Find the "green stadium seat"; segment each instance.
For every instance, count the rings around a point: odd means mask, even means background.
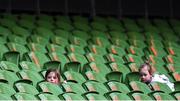
[[[6,18],[13,21],[17,21],[18,19],[18,15],[17,14],[5,13],[5,12],[1,14],[3,18]]]
[[[0,100],[10,100],[8,101],[12,100],[12,99],[9,94],[0,94]]]
[[[26,53],[23,55],[24,60],[23,58],[23,60],[32,62],[36,64],[37,66],[42,67],[44,64],[45,63],[51,60],[44,54],[40,52],[31,52],[33,51]]]
[[[26,37],[24,37],[12,34],[13,35],[9,35],[7,38],[10,43],[16,43],[21,45],[25,45],[27,42],[26,41]]]
[[[73,24],[75,28],[76,29],[81,30],[87,32],[88,32],[92,29],[91,28],[88,24],[80,22],[74,22]]]
[[[144,83],[139,81],[131,81],[129,84],[130,87],[132,91],[130,92],[138,92],[138,91],[143,93],[146,94],[150,93],[151,91],[152,90],[148,87],[149,86]]]
[[[31,33],[33,29],[35,29],[36,26],[34,22],[27,19],[20,19],[18,22],[19,26],[21,26],[21,27],[26,29],[30,31]]]
[[[71,38],[70,36],[70,40],[69,38],[70,44],[71,44],[79,46],[83,48],[86,46],[87,46],[87,44],[86,40],[77,36],[72,36]]]
[[[45,46],[42,45],[37,43],[30,43],[26,44],[26,45],[29,51],[37,52],[46,53],[47,53],[47,49],[46,51]]]
[[[1,36],[0,34],[0,44],[4,44],[7,43],[7,38],[5,36]],[[0,28],[0,30],[1,30],[1,29]],[[1,32],[0,31],[0,33],[1,33]]]
[[[54,44],[59,45],[63,47],[64,47],[69,44],[67,39],[65,39],[62,37],[54,36],[50,38],[51,43]]]
[[[46,48],[49,54],[50,53],[54,52],[58,53],[63,54],[67,52],[65,51],[64,47],[54,44],[48,44],[47,43]]]
[[[48,39],[49,38],[53,36],[54,34],[52,30],[47,28],[41,27],[36,27],[33,31],[34,34],[41,36]]]
[[[166,63],[178,64],[180,60],[180,58],[175,56],[170,55],[166,55],[165,57],[164,55],[164,59]]]
[[[80,94],[70,93],[64,93],[60,95],[59,94],[59,98],[63,100],[67,100],[65,101],[70,100],[85,100]]]
[[[9,61],[1,61],[0,64],[0,68],[3,70],[8,70],[13,72],[17,72],[21,69],[18,67],[18,64],[13,63]]]
[[[118,71],[112,71],[108,73],[107,72],[106,76],[105,76],[108,81],[113,81],[122,82],[123,78],[123,73]]]
[[[107,19],[104,17],[98,16],[94,16],[93,19],[94,22],[98,22],[103,24],[106,25],[108,24]]]
[[[85,40],[91,39],[89,38],[92,36],[88,33],[83,31],[77,30],[73,30],[72,33],[73,36],[81,38]]]
[[[125,55],[126,54],[124,48],[116,46],[117,45],[111,45],[106,48],[109,54],[110,53],[117,55],[121,57]]]
[[[85,51],[83,47],[78,46],[70,44],[66,46],[66,49],[68,53],[72,53],[83,54],[81,55],[85,54]]]
[[[119,55],[110,54],[106,54],[105,56],[107,60],[107,62],[116,62],[118,64],[124,64],[124,62],[122,58],[123,57],[117,56]]]
[[[63,76],[66,81],[74,82],[77,83],[81,84],[87,80],[82,76],[83,75],[77,72],[71,71],[67,71],[63,73]]]
[[[16,81],[14,84],[14,88],[15,88],[17,92],[26,93],[34,95],[38,94],[39,92],[36,88],[36,87],[31,84],[32,83],[27,82],[24,80],[22,81],[21,79],[20,81]]]
[[[107,38],[99,37],[92,37],[89,41],[88,43],[90,44],[99,46],[104,47],[111,45],[110,44],[109,40]]]
[[[28,80],[32,81],[33,85],[36,86],[36,84],[44,79],[38,72],[29,70],[22,70],[17,73],[17,74],[21,79],[22,80]]]
[[[64,65],[69,62],[68,58],[63,54],[56,52],[50,52],[52,53],[48,53],[48,55],[51,61],[57,61],[61,62],[61,71],[64,71]]]
[[[90,24],[93,29],[96,30],[100,31],[105,32],[107,31],[107,27],[103,24],[99,22],[94,22],[96,21],[90,23]]]
[[[56,27],[63,30],[70,31],[74,29],[73,25],[72,25],[69,23],[60,21],[56,21],[55,23]]]
[[[88,62],[85,56],[77,53],[68,53],[67,56],[71,63],[72,62],[77,62],[81,63],[81,67],[82,66],[87,63],[88,63]]]
[[[0,51],[0,59],[2,60],[3,59],[3,55],[4,53],[9,51],[8,47],[6,45],[2,44],[0,44],[0,48],[1,46]]]
[[[15,89],[10,85],[6,83],[0,82],[0,88],[1,94],[5,94],[12,95],[16,93]]]
[[[123,57],[123,58],[126,64],[127,63],[136,63],[137,66],[139,66],[144,63],[144,62],[141,56],[131,55],[133,54],[128,54]]]
[[[126,42],[126,40],[125,39],[113,38],[110,39],[110,40],[112,44],[117,46],[120,47],[124,48],[130,45]]]
[[[100,73],[96,73],[95,71],[85,71],[87,72],[83,73],[85,78],[88,80],[92,80],[93,82],[93,80],[98,82],[102,82],[103,83],[107,81],[105,77]]]
[[[143,49],[132,46],[130,46],[126,48],[126,52],[129,54],[131,54],[139,56],[144,56],[144,54]]]
[[[42,36],[36,35],[32,35],[27,38],[29,43],[36,43],[44,46],[49,43],[49,40],[48,40]]]
[[[49,29],[54,29],[55,27],[53,24],[53,22],[50,22],[46,20],[45,20],[40,19],[36,21],[37,26],[42,27]]]
[[[81,85],[82,84],[78,84],[73,82],[66,82],[68,83],[64,83],[63,82],[62,87],[64,91],[64,92],[69,93],[73,93],[80,94],[80,95],[86,92]]]
[[[169,73],[176,72],[180,72],[180,68],[179,65],[175,64],[173,64],[169,63],[171,64],[166,64],[165,66]]]
[[[175,98],[174,98],[170,95],[166,93],[156,92],[150,95],[151,96],[153,100],[175,100]]]
[[[110,31],[109,34],[111,37],[112,38],[117,38],[121,40],[127,40],[128,38],[126,34],[120,31]]]
[[[106,96],[108,100],[114,100],[112,101],[121,100],[131,100],[131,99],[127,94],[118,92],[116,91],[111,91],[107,93],[106,92]]]
[[[16,94],[12,95],[12,98],[15,100],[20,100],[18,101],[23,100],[38,100],[37,97],[34,96],[34,95],[27,93],[17,92],[19,93],[14,93]]]
[[[150,88],[151,87],[153,91],[158,91],[156,92],[160,91],[166,93],[171,93],[172,91],[168,86],[168,85],[162,83],[156,82],[154,82],[150,84]]]
[[[91,52],[95,54],[103,55],[107,54],[107,53],[104,47],[99,46],[95,45],[88,45],[86,49],[86,52],[89,53]]]
[[[44,93],[40,93],[37,95],[39,99],[44,101],[45,100],[60,100],[60,98],[57,96],[50,93],[48,93],[42,92]],[[62,100],[63,99],[61,99],[61,100]]]
[[[1,26],[0,27],[0,35],[5,36],[11,35],[12,33],[13,32],[9,29],[5,27]]]
[[[82,85],[87,92],[97,92],[99,94],[103,94],[107,92],[108,92],[108,90],[104,84],[99,82],[91,81],[87,81],[82,84]]]
[[[13,33],[14,34],[19,36],[26,37],[30,35],[30,32],[26,29],[19,26],[15,26],[11,28],[11,29]]]
[[[93,100],[107,100],[102,94],[98,94],[95,92],[88,92],[83,95],[85,98],[85,99],[90,101]]]
[[[132,94],[131,95],[132,99],[136,101],[141,100],[151,100],[153,99],[149,96],[145,94],[141,93],[136,93],[136,92]]]
[[[15,72],[4,70],[0,70],[0,77],[1,81],[3,81],[11,85],[12,87],[14,83],[14,82],[18,80],[19,80],[19,79]]]
[[[88,53],[85,55],[88,61],[91,62],[102,63],[106,63],[106,61],[102,55],[100,55],[92,53]]]
[[[123,83],[122,83],[115,81],[108,81],[110,82],[106,82],[105,84],[108,88],[110,92],[114,92],[115,91],[126,94],[130,92],[130,90],[127,85],[126,85]]]
[[[176,100],[180,100],[180,93],[179,92],[172,95]]]
[[[142,49],[145,47],[146,47],[146,45],[144,41],[143,40],[133,39],[128,39],[128,42],[130,46],[132,46]]]
[[[126,74],[124,83],[128,85],[131,81],[140,81],[140,76],[139,72],[131,72],[127,74]]]
[[[58,85],[48,82],[44,81],[45,82],[39,82],[37,86],[38,91],[41,92],[48,93],[52,93],[54,95],[58,96],[58,95],[63,93],[63,92],[62,88]]]
[[[108,65],[108,66],[111,70],[112,71],[117,71],[123,73],[123,75],[122,78],[123,76],[122,80],[125,81],[125,77],[127,73],[128,74],[130,71],[130,69],[124,65],[123,64],[119,64],[117,63],[114,62],[106,64]]]
[[[172,73],[171,74],[171,75],[175,82],[176,81],[180,81],[180,72],[174,72]]]
[[[15,64],[19,64],[20,58],[20,53],[18,52],[12,51],[10,51],[3,54],[3,60],[11,62]]]
[[[23,70],[27,70],[34,71],[38,72],[41,71],[41,68],[37,67],[37,65],[32,62],[26,61],[21,61],[19,64],[19,65],[22,71]]]
[[[95,71],[96,73],[100,73],[104,76],[111,71],[110,70],[105,64],[99,63],[91,62],[85,65],[84,66],[82,70],[83,73],[87,71]]]
[[[101,37],[107,39],[108,39],[109,35],[108,37],[108,33],[101,31],[96,30],[91,30],[93,31],[89,32],[91,36],[92,34],[92,37]]]
[[[55,36],[61,37],[67,39],[71,36],[71,32],[69,32],[65,30],[59,29],[55,29],[54,32]]]
[[[0,24],[5,27],[10,28],[17,26],[16,22],[6,18],[1,18],[0,20]]]

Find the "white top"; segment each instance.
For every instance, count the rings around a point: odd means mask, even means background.
[[[174,88],[174,83],[170,82],[169,78],[165,75],[163,74],[164,75],[154,74],[152,78],[151,84],[153,82],[157,82],[164,83],[169,86],[169,87],[172,91],[176,90]]]

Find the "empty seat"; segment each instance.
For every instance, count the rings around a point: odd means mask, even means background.
[[[0,100],[12,100],[12,98],[10,96],[12,95],[6,94],[0,94]]]
[[[30,32],[26,29],[19,26],[15,26],[11,28],[11,29],[13,33],[14,34],[19,36],[26,37],[30,35]]]
[[[48,39],[49,38],[53,36],[54,35],[53,31],[47,28],[41,27],[36,27],[34,31],[32,32],[35,34],[43,37]]]
[[[13,95],[12,96],[13,99],[18,100],[38,100],[37,97],[34,96],[34,95],[27,93],[17,92],[19,93],[16,93]]]
[[[141,93],[132,93],[131,96],[135,101],[140,100],[151,100],[153,99],[149,96],[145,94]]]
[[[58,95],[63,93],[63,92],[62,88],[58,85],[48,82],[45,81],[43,82],[38,83],[38,84],[37,88],[39,92],[43,92],[52,93],[54,95],[58,96]]]
[[[0,64],[0,68],[3,70],[7,70],[15,72],[17,72],[21,69],[18,67],[19,66],[13,63],[8,61],[1,61]]]
[[[169,86],[163,83],[155,82],[154,82],[150,84],[151,89],[154,91],[161,91],[165,93],[169,93],[173,91],[169,88]]]
[[[66,48],[67,52],[70,53],[74,53],[83,54],[81,55],[85,54],[85,51],[83,47],[78,46],[70,44],[71,45],[67,45]]]
[[[81,85],[81,84],[76,83],[72,82],[66,82],[68,83],[64,83],[63,82],[62,87],[65,93],[66,91],[66,93],[69,92],[79,94],[81,95],[82,94],[86,92]]]
[[[105,82],[107,81],[105,77],[102,75],[100,74],[102,73],[97,73],[93,71],[88,71],[84,73],[85,78],[88,80],[92,80],[104,83]]]
[[[67,52],[65,51],[64,47],[54,44],[48,44],[47,43],[46,48],[49,54],[50,53],[54,52],[58,53],[63,54]]]
[[[11,95],[15,94],[16,92],[12,85],[10,85],[7,83],[0,82],[0,89],[1,93]]]
[[[72,36],[71,38],[70,36],[69,42],[70,40],[70,44],[77,45],[77,46],[81,46],[83,49],[86,45],[87,47],[87,43],[85,39],[83,38],[78,37],[76,36]]]
[[[151,95],[152,99],[157,100],[175,100],[175,98],[174,98],[170,95],[166,93],[156,92],[152,94]]]
[[[36,43],[44,46],[49,43],[49,40],[48,40],[42,36],[36,35],[32,35],[27,38],[29,43]]]
[[[72,93],[64,93],[60,95],[59,94],[60,99],[65,100],[84,100],[84,99],[80,94]]]
[[[31,51],[36,52],[47,53],[47,49],[46,51],[45,46],[42,45],[37,43],[29,43],[26,45],[30,52]]]
[[[131,99],[127,94],[115,91],[111,91],[105,94],[105,96],[106,96],[108,100],[114,100],[112,101],[121,100],[131,100]]]
[[[124,84],[116,81],[110,81],[105,83],[109,90],[110,91],[115,91],[126,94],[130,92],[130,90],[127,85]]]
[[[85,55],[87,59],[89,62],[102,63],[106,63],[106,62],[102,55],[100,55],[92,53],[88,53]]]
[[[100,94],[104,94],[104,93],[108,92],[108,90],[104,84],[99,82],[91,81],[87,81],[82,84],[84,85],[82,85],[87,92],[96,92]]]
[[[24,45],[28,42],[26,42],[26,37],[24,37],[12,34],[13,35],[8,35],[8,37],[7,38],[10,43],[18,44],[23,45]]]
[[[117,55],[112,54],[109,54],[105,55],[105,56],[107,60],[107,62],[116,62],[118,64],[124,64],[124,62],[122,58],[123,57],[121,57]]]
[[[65,39],[62,37],[56,36],[54,36],[50,38],[51,43],[62,46],[63,47],[64,47],[69,44],[67,39]]]
[[[35,95],[39,93],[35,86],[33,86],[33,85],[29,83],[24,81],[25,82],[21,81],[18,81],[14,83],[14,88],[15,88],[17,92],[26,93],[30,94]]]
[[[42,92],[44,93],[40,93],[37,95],[40,100],[60,100],[60,98],[57,96],[50,93],[46,93]],[[62,100],[63,99],[61,99],[61,100]]]
[[[116,46],[117,45],[111,45],[107,47],[108,54],[109,53],[111,53],[122,57],[123,56],[126,54],[124,48]]]

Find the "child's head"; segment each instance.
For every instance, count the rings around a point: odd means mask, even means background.
[[[47,81],[55,84],[59,84],[60,82],[60,74],[58,70],[56,69],[49,69],[49,71],[48,69],[45,75],[46,82]]]
[[[140,74],[140,78],[142,82],[147,83],[147,84],[151,82],[152,78],[152,74],[153,74],[151,66],[149,63],[145,63],[142,65],[141,66],[139,70]]]

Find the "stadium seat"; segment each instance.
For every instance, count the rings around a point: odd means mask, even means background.
[[[6,83],[0,82],[0,88],[1,94],[5,94],[12,95],[16,93],[15,89],[10,85]]]
[[[119,55],[110,54],[106,54],[105,56],[107,60],[107,62],[116,62],[118,64],[124,64],[124,62],[122,58],[123,57],[117,56]]]
[[[62,37],[56,36],[54,36],[50,38],[51,43],[54,44],[59,45],[63,47],[64,47],[69,44],[67,39],[65,39]]]
[[[130,92],[130,90],[126,84],[115,81],[108,81],[110,82],[106,82],[105,84],[109,90],[111,92],[115,91],[126,94]]]
[[[27,19],[20,19],[18,22],[19,26],[21,26],[21,27],[26,29],[30,31],[31,33],[32,31],[36,26],[34,22]]]
[[[60,29],[55,29],[54,32],[55,36],[62,37],[66,39],[68,39],[71,35],[71,33],[67,31]]]
[[[44,64],[45,63],[49,61],[50,59],[44,54],[40,52],[31,52],[33,51],[26,53],[23,55],[23,60],[32,62],[36,64],[37,66],[42,67]]]
[[[88,32],[92,29],[91,28],[88,24],[80,22],[77,22],[77,21],[73,23],[73,24],[75,28],[76,29],[81,30],[87,32]]]
[[[82,38],[82,39],[86,40],[90,39],[91,35],[91,34],[88,33],[83,31],[78,30],[74,30],[73,32],[72,30],[72,35],[76,37]]]
[[[22,55],[27,52],[28,52],[28,48],[26,47],[24,47],[26,46],[21,44],[10,42],[8,43],[6,43],[6,44],[9,49],[9,51],[13,51],[21,53],[20,54],[22,59]]]
[[[102,73],[97,73],[94,71],[85,71],[87,72],[83,73],[85,78],[88,80],[92,80],[93,82],[93,80],[98,82],[102,82],[103,83],[107,81],[106,78],[102,75],[100,74]]]
[[[108,92],[108,90],[104,84],[99,82],[91,81],[87,81],[82,84],[82,85],[86,91],[87,92],[97,92],[99,94],[105,94],[103,93]]]
[[[11,85],[12,87],[14,83],[14,82],[18,80],[20,80],[16,74],[15,72],[4,70],[0,70],[0,76],[1,74],[0,78],[1,76],[1,81],[3,81]]]
[[[98,30],[99,31],[106,32],[107,31],[107,27],[103,24],[99,22],[91,22],[90,24],[93,30]]]
[[[17,26],[16,22],[6,18],[1,18],[0,20],[0,24],[5,27],[10,28]]]
[[[12,99],[9,94],[0,94],[0,100],[12,100]]]
[[[29,43],[26,45],[30,52],[31,51],[36,52],[47,53],[47,49],[46,51],[45,46],[42,45],[37,43]]]
[[[63,54],[67,52],[65,51],[64,47],[54,44],[48,44],[47,43],[46,48],[49,54],[50,53],[54,52],[58,53]]]
[[[91,62],[102,63],[106,63],[106,62],[102,55],[100,55],[92,53],[88,53],[85,55],[88,61]]]
[[[122,82],[123,78],[123,73],[118,71],[112,71],[108,73],[107,72],[106,76],[105,76],[108,81],[113,81]]]
[[[139,56],[144,56],[143,48],[139,48],[131,45],[132,46],[130,46],[126,48],[126,52],[129,54],[131,54]]]
[[[111,45],[106,48],[109,54],[110,53],[117,55],[121,57],[125,55],[126,54],[124,48],[116,46],[117,45]]]
[[[52,93],[52,94],[57,96],[63,93],[63,91],[61,87],[60,86],[49,82],[43,81],[44,82],[39,82],[37,86],[38,91],[41,92],[48,93]]]
[[[21,61],[19,64],[19,65],[22,71],[23,70],[27,70],[34,71],[38,72],[41,71],[41,68],[37,67],[36,64],[33,63],[28,61]]]
[[[64,92],[69,93],[75,93],[80,95],[86,92],[81,85],[82,84],[73,83],[75,82],[70,82],[68,81],[67,83],[63,83],[62,86],[62,87],[64,91]]]
[[[166,93],[156,92],[152,94],[149,95],[151,96],[153,100],[175,100],[175,98],[174,98],[170,95]]]
[[[67,31],[71,31],[75,28],[69,23],[60,21],[56,21],[55,24],[57,28],[62,29]]]
[[[131,72],[127,74],[126,75],[124,83],[127,84],[128,84],[132,81],[140,81],[140,77],[139,72]]]
[[[17,74],[21,79],[22,80],[28,80],[32,81],[33,85],[36,86],[36,84],[44,79],[38,72],[29,70],[22,70],[17,73]]]
[[[95,92],[88,92],[83,95],[84,96],[86,100],[107,100],[102,94],[98,94]]]
[[[52,22],[45,20],[40,19],[36,21],[37,26],[39,27],[43,27],[49,29],[54,29],[55,27],[53,23],[54,22]]]
[[[102,55],[108,54],[107,53],[104,47],[99,46],[95,45],[88,45],[86,49],[87,54],[88,53],[92,53]]]
[[[19,93],[16,93],[13,95],[12,96],[13,99],[16,100],[38,100],[37,97],[34,96],[34,95],[27,93],[17,92]]]
[[[104,95],[106,96],[108,100],[114,100],[112,101],[121,100],[131,100],[131,98],[127,95],[124,93],[122,93],[115,91],[111,92],[109,92]]]
[[[129,83],[130,89],[131,87],[132,92],[137,92],[137,91],[141,92],[145,94],[147,94],[151,92],[151,89],[147,86],[148,85],[144,83],[139,81],[132,81]]]
[[[28,30],[23,28],[19,26],[15,26],[11,28],[11,29],[13,33],[14,34],[19,36],[26,37],[30,35],[31,34]]]
[[[40,100],[60,100],[60,98],[57,96],[50,93],[46,93],[42,92],[44,93],[40,93],[37,95]],[[61,100],[62,100],[63,99],[61,99]]]
[[[131,94],[132,99],[136,101],[139,100],[151,100],[153,99],[149,96],[145,94],[141,93],[135,93]]]
[[[17,72],[21,69],[17,66],[19,65],[8,61],[1,61],[0,63],[0,67],[2,70],[6,70],[14,72]]]
[[[100,73],[104,76],[111,71],[110,70],[105,64],[99,63],[91,62],[87,64],[83,67],[82,71],[83,73],[87,71],[95,71],[96,73]]]
[[[71,44],[79,46],[83,48],[88,45],[87,44],[87,43],[85,39],[83,38],[81,38],[77,36],[72,36],[69,38],[70,44]]]
[[[71,22],[70,16],[61,15],[57,15],[53,17],[55,17],[55,20],[68,23],[72,23]]]
[[[171,64],[166,64],[166,66],[165,66],[169,73],[176,72],[180,72],[180,68],[179,65],[175,64],[173,64],[169,63]]]
[[[154,82],[150,84],[150,86],[153,91],[158,91],[156,92],[160,91],[166,93],[171,93],[173,91],[165,84],[157,82]]]
[[[32,35],[27,38],[29,43],[36,43],[41,45],[44,46],[49,43],[49,40],[48,40],[42,36],[36,35]]]
[[[54,35],[53,31],[47,28],[41,27],[36,27],[33,31],[34,34],[41,36],[48,39]]]
[[[95,36],[96,37],[92,37],[88,42],[90,46],[90,44],[99,46],[104,47],[111,45],[110,44],[109,40],[107,38]]]
[[[59,94],[59,98],[63,100],[85,100],[80,94],[70,93],[64,93],[60,95]]]
[[[112,44],[117,46],[120,47],[124,48],[130,45],[126,42],[126,40],[125,39],[113,38],[110,39],[110,40]]]
[[[20,53],[15,51],[10,51],[3,54],[3,60],[13,63],[17,65],[18,65],[21,57],[20,58]]]
[[[13,35],[8,35],[7,38],[7,40],[11,43],[17,44],[24,45],[27,43],[26,38],[27,37],[24,37],[12,34]]]
[[[18,80],[20,81],[16,81],[14,84],[14,87],[17,92],[26,93],[34,95],[38,94],[40,92],[36,89],[37,88],[30,83],[25,81],[26,80],[21,81],[23,80]]]
[[[74,71],[67,71],[63,73],[63,76],[66,81],[73,82],[80,84],[81,84],[86,81],[84,77],[83,78],[82,74],[79,73]]]
[[[72,53],[83,54],[81,55],[85,54],[85,51],[83,47],[78,46],[70,44],[71,45],[67,45],[66,48],[66,49],[68,53]]]

